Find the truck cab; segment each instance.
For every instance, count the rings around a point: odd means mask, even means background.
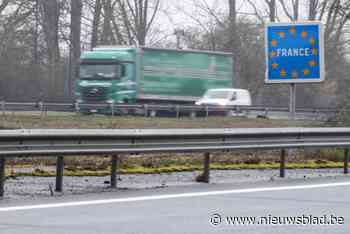
[[[84,52],[81,57],[78,78],[75,85],[75,90],[76,102],[79,104],[83,104],[80,108],[82,112],[101,113],[109,112],[109,108],[101,107],[102,108],[89,107],[88,104],[95,105],[125,103],[133,102],[136,96],[135,77],[134,53],[132,51],[125,49],[107,51],[101,48],[90,52]]]
[[[230,89],[210,89],[206,91],[202,98],[198,100],[195,104],[198,105],[207,105],[228,106],[250,106],[251,104],[251,97],[249,91],[244,89],[234,89],[228,88]]]

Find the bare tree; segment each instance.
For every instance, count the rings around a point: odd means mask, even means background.
[[[16,29],[24,24],[27,18],[31,15],[33,10],[32,5],[27,2],[22,2],[18,4],[16,4],[10,5],[11,1],[4,1],[1,8],[0,15],[4,12],[6,7],[8,6],[12,6],[14,10],[9,13],[10,14],[5,14],[3,15],[4,21],[2,25],[2,36],[0,42],[0,55],[5,48],[6,50],[6,45],[8,42],[12,42],[15,38],[16,34]]]
[[[190,48],[204,48],[207,50],[212,50],[214,51],[218,49],[216,45],[221,43],[218,41],[219,37],[215,34],[218,32],[218,28],[223,28],[227,29],[227,25],[225,19],[216,8],[216,5],[210,6],[206,0],[192,0],[191,3],[196,9],[196,13],[189,12],[185,9],[177,7],[177,11],[181,11],[182,12],[197,25],[200,27],[201,34],[196,29],[192,27],[188,27],[186,30],[185,37],[186,42]],[[199,37],[202,36],[203,43],[197,43],[196,40],[200,40]],[[203,15],[208,17],[198,17],[198,15]],[[198,34],[194,35],[193,33]]]
[[[101,44],[106,45],[111,45],[116,44],[116,41],[115,36],[113,32],[112,24],[113,16],[113,8],[112,1],[110,0],[103,0],[103,10],[104,14],[103,27],[101,38]]]
[[[348,1],[335,0],[331,1],[326,1],[323,3],[324,8],[327,9],[327,14],[322,15],[325,17],[326,24],[325,35],[325,40],[336,48],[341,42],[341,36],[343,35],[343,31],[345,27],[350,21],[350,2]]]
[[[230,38],[231,50],[233,54],[233,68],[234,74],[233,81],[234,79],[234,84],[236,87],[240,87],[241,82],[240,81],[240,70],[241,66],[240,61],[240,40],[237,28],[237,17],[236,4],[236,0],[229,0],[229,26]]]
[[[58,69],[57,64],[58,66],[60,58],[59,39],[59,27],[60,5],[60,0],[39,0],[42,8],[43,22],[43,29],[47,48],[49,77],[48,78],[49,82],[49,86],[47,90],[51,97],[57,94],[56,92],[56,88],[58,85]]]
[[[283,11],[288,18],[292,21],[296,21],[299,19],[299,15],[300,1],[298,0],[279,0],[279,2],[282,7]],[[289,10],[288,4],[289,5],[290,3],[292,10]]]
[[[153,23],[157,13],[158,13],[160,6],[160,0],[156,0],[152,1],[152,7],[149,0],[117,0],[123,19],[125,29],[126,29],[129,41],[130,42],[134,41],[139,45],[145,45],[146,41],[146,38],[151,26]]]
[[[69,88],[69,92],[71,95],[72,88],[72,84],[74,80],[71,78],[75,77],[75,73],[79,66],[79,60],[81,52],[81,29],[82,11],[83,5],[82,0],[71,0],[71,13],[70,34],[70,65],[71,63],[70,70]]]
[[[1,4],[0,5],[0,15],[2,13],[9,4],[11,0],[3,0]]]
[[[276,0],[265,0],[265,1],[268,6],[269,12],[269,16],[270,22],[275,22],[276,18]]]
[[[253,8],[254,12],[254,13],[257,18],[261,23],[261,24],[265,24],[265,12],[267,12],[270,22],[275,22],[276,20],[276,0],[265,0],[266,8],[262,10],[257,6],[255,1],[253,0],[247,0],[247,3]],[[264,13],[261,12],[264,11]]]
[[[91,42],[91,47],[93,48],[97,46],[98,42],[99,34],[98,35],[99,29],[99,23],[100,25],[102,7],[101,0],[95,0],[94,8],[93,21],[92,27]]]
[[[309,0],[308,9],[309,7],[308,12],[308,20],[312,21],[315,20],[316,20],[317,13],[319,6],[320,1],[318,0]]]

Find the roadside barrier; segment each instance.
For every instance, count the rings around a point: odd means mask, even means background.
[[[52,129],[0,130],[0,196],[4,195],[5,171],[6,159],[14,157],[31,157],[48,156],[57,158],[56,185],[56,191],[62,191],[63,184],[64,156],[111,155],[111,186],[116,187],[116,183],[118,156],[129,154],[155,154],[165,152],[174,152],[178,153],[189,152],[204,152],[204,171],[202,177],[202,182],[209,182],[210,162],[210,153],[237,150],[262,150],[277,149],[281,150],[280,163],[280,176],[284,178],[287,153],[286,149],[301,148],[310,148],[339,147],[344,148],[344,173],[348,173],[348,169],[350,138],[350,128],[263,128],[241,129],[134,129],[114,130],[98,129],[94,130]]]

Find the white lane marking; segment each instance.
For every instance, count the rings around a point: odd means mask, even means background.
[[[228,190],[201,192],[190,193],[172,194],[159,195],[149,196],[145,196],[126,198],[107,199],[101,200],[82,201],[76,202],[69,202],[48,204],[34,205],[21,206],[7,207],[0,207],[0,212],[13,211],[18,211],[40,209],[56,208],[69,207],[81,206],[96,205],[117,203],[121,203],[141,201],[159,200],[181,198],[198,197],[219,195],[236,194],[247,193],[266,192],[273,191],[296,190],[308,189],[321,188],[336,187],[343,186],[350,186],[350,182],[342,182],[338,183],[332,183],[318,184],[306,185],[288,186],[276,187],[254,188],[242,189]]]

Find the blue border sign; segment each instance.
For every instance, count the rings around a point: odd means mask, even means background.
[[[296,83],[317,82],[321,82],[325,79],[324,64],[324,44],[322,24],[319,22],[307,22],[303,23],[271,23],[267,25],[265,30],[266,52],[266,74],[265,83]]]

